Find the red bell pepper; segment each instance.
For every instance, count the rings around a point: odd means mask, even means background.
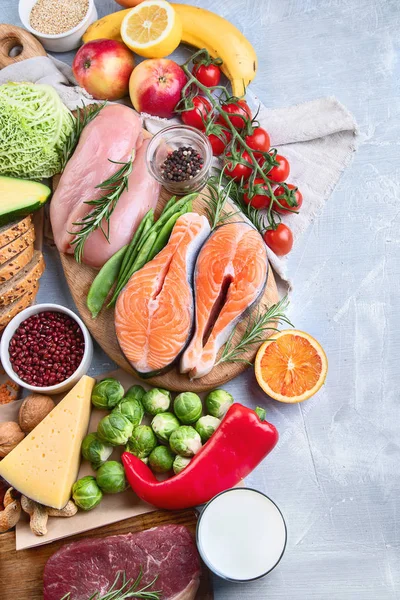
[[[217,494],[236,485],[254,469],[274,447],[278,440],[278,433],[275,427],[266,421],[262,421],[256,412],[236,402],[229,409],[216,431],[183,471],[163,481],[158,481],[150,469],[139,458],[128,452],[123,453],[122,460],[128,481],[134,492],[143,500],[159,508],[175,510],[191,507],[207,502]]]

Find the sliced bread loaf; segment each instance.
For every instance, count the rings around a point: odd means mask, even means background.
[[[13,277],[31,261],[33,257],[34,253],[34,247],[32,243],[24,250],[1,265],[0,266],[0,285],[9,280]]]
[[[27,232],[32,225],[32,220],[30,214],[28,216],[20,220],[4,225],[0,227],[0,248],[7,245],[20,236]]]
[[[2,265],[13,257],[17,255],[25,249],[30,245],[33,245],[35,238],[35,231],[32,225],[26,232],[12,241],[8,244],[0,248],[0,265]]]
[[[0,307],[2,307],[10,304],[25,294],[36,285],[44,270],[45,266],[43,256],[41,252],[35,251],[31,262],[14,277],[4,284],[0,285]]]
[[[12,303],[6,306],[0,308],[0,331],[2,331],[11,320],[15,316],[20,312],[29,306],[34,300],[36,296],[38,289],[38,281],[32,288],[21,297]]]

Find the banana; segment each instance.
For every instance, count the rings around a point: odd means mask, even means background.
[[[223,59],[221,69],[231,82],[233,95],[239,97],[244,96],[246,88],[255,77],[257,66],[257,57],[253,46],[235,26],[225,19],[214,13],[205,9],[184,4],[172,4],[181,19],[183,28],[182,41],[198,48],[206,48],[212,57]]]
[[[86,31],[83,36],[84,43],[103,38],[116,40],[122,42],[122,38],[120,34],[121,25],[124,18],[131,9],[127,9],[112,13],[94,22]]]
[[[222,71],[231,81],[233,95],[239,97],[243,96],[248,85],[255,77],[257,66],[257,58],[254,48],[241,32],[230,22],[216,14],[205,9],[184,4],[172,4],[181,19],[183,28],[182,41],[197,48],[206,48],[212,57],[223,59]],[[121,41],[120,30],[122,22],[125,16],[131,9],[126,9],[108,15],[92,24],[84,34],[83,39],[85,43],[96,39],[103,38],[113,39]]]

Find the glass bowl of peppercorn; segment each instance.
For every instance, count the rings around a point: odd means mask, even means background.
[[[210,170],[213,155],[211,145],[207,137],[200,131],[192,127],[183,125],[174,125],[161,130],[152,138],[147,148],[146,161],[150,174],[172,194],[181,195],[200,190],[206,185]]]
[[[93,357],[93,346],[90,334],[83,322],[74,312],[63,306],[54,304],[39,304],[27,308],[12,319],[3,332],[0,345],[0,360],[9,377],[22,387],[34,392],[55,394],[67,391],[88,371]]]

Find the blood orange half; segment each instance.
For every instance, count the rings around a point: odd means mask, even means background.
[[[328,366],[326,354],[320,344],[311,336],[301,331],[295,330],[284,330],[275,334],[260,347],[257,354],[255,364],[255,372],[257,380],[262,389],[273,399],[287,403],[298,403],[310,398],[319,390],[325,381]]]

